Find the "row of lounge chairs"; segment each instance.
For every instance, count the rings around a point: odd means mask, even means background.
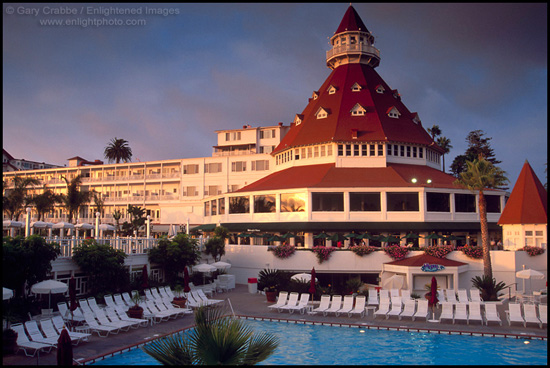
[[[26,356],[34,357],[38,351],[49,353],[53,348],[57,348],[57,342],[63,328],[65,328],[65,324],[61,316],[55,316],[50,319],[44,319],[40,321],[40,327],[35,320],[28,321],[23,325],[22,323],[14,324],[10,327],[18,334],[17,339],[18,351],[23,350]],[[88,341],[91,334],[85,333],[68,331],[73,345],[77,345],[82,341]]]
[[[284,311],[289,311],[289,313],[293,313],[294,311],[298,311],[302,314],[304,314],[306,310],[307,306],[309,302],[310,294],[308,293],[303,293],[300,295],[296,292],[289,293],[285,291],[280,292],[277,303],[267,307],[273,310],[273,309],[277,309],[280,313]]]
[[[440,303],[447,302],[455,304],[462,303],[467,304],[470,302],[476,302],[483,304],[479,289],[470,289],[468,297],[468,290],[464,289],[460,289],[455,292],[454,289],[446,289],[444,290],[438,290],[438,299]],[[412,299],[410,290],[405,289],[401,290],[397,289],[381,289],[379,292],[374,289],[369,289],[368,294],[368,305],[378,305],[388,300],[392,303],[399,298],[402,303]]]
[[[509,303],[509,309],[506,313],[510,327],[513,322],[523,323],[525,328],[527,323],[534,323],[539,325],[541,329],[543,324],[547,324],[547,304],[538,304],[538,317],[537,315],[536,306],[533,304],[523,304],[523,315],[521,310],[522,308],[522,304],[518,303]]]
[[[418,300],[418,302],[414,299],[409,299],[402,302],[400,298],[393,298],[391,304],[391,309],[389,302],[383,299],[380,301],[379,309],[374,312],[374,318],[380,315],[384,316],[387,319],[392,316],[397,316],[400,320],[404,317],[410,317],[413,321],[417,318],[424,318],[427,320],[429,315],[428,308],[428,300]]]

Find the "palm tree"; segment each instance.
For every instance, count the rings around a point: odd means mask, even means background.
[[[30,203],[34,205],[36,209],[38,216],[37,220],[40,221],[44,214],[53,210],[56,203],[62,203],[62,197],[58,194],[54,193],[51,189],[46,189],[46,186],[44,186],[44,190],[42,194],[37,195],[33,197]]]
[[[111,141],[109,145],[105,148],[104,153],[105,158],[107,159],[109,163],[114,162],[118,164],[121,161],[126,162],[130,162],[132,157],[132,150],[128,145],[128,141],[123,139],[119,139],[115,137]]]
[[[30,202],[31,198],[27,196],[27,187],[31,185],[40,185],[41,183],[37,178],[16,176],[15,175],[13,183],[13,188],[7,189],[4,190],[3,199],[3,209],[8,215],[12,219],[18,220],[19,216],[23,211],[24,206]]]
[[[454,147],[450,144],[451,142],[452,141],[448,138],[442,136],[438,138],[437,143],[444,151],[443,156],[442,154],[443,164],[443,172],[445,172],[445,161],[444,156],[449,153],[451,148],[453,148]]]
[[[221,307],[203,306],[195,310],[195,321],[196,327],[185,336],[181,334],[176,334],[155,341],[142,347],[145,352],[160,362],[165,365],[189,365],[193,364],[206,365],[253,365],[266,359],[273,354],[279,344],[278,338],[268,333],[255,333],[247,326],[245,321],[226,315]]]
[[[92,194],[95,207],[95,211],[93,212],[98,212],[102,214],[103,214],[104,208],[104,202],[105,202],[103,197],[102,194],[94,190],[91,192],[94,194]]]
[[[69,182],[65,176],[61,176],[67,184],[67,194],[61,194],[62,202],[69,215],[68,222],[72,222],[73,217],[76,217],[81,206],[87,203],[91,200],[93,196],[93,192],[87,191],[80,191],[79,188],[81,184],[81,175],[78,175]]]
[[[492,278],[492,269],[490,256],[489,237],[486,202],[484,190],[491,188],[502,188],[508,181],[503,170],[486,160],[480,155],[478,159],[466,162],[467,167],[466,171],[460,173],[460,178],[455,181],[455,184],[463,186],[473,192],[478,192],[479,198],[479,210],[482,240],[483,255],[484,271],[484,275]]]
[[[433,125],[432,128],[428,128],[427,130],[430,135],[431,135],[433,140],[435,140],[435,137],[440,136],[442,132],[439,126],[437,125]]]
[[[121,211],[117,209],[118,210],[113,211],[112,215],[114,220],[115,220],[115,236],[117,234],[120,228],[120,220],[122,216],[122,212]]]

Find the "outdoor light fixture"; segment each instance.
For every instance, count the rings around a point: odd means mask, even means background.
[[[412,183],[416,183],[417,181],[417,179],[416,178],[412,178],[411,181]]]
[[[432,181],[431,179],[427,179],[427,183],[429,184],[433,182]]]

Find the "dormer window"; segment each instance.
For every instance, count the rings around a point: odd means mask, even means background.
[[[329,94],[329,95],[334,94],[336,93],[337,89],[335,86],[331,85],[330,85],[327,90]]]
[[[318,91],[314,91],[312,96],[313,100],[315,100],[319,97],[319,93]]]
[[[421,124],[421,121],[419,117],[418,113],[414,112],[416,113],[413,113],[413,119],[412,119],[414,123],[419,124]]]
[[[303,119],[303,115],[299,114],[296,114],[294,121],[294,122],[296,126],[300,125]]]
[[[355,83],[351,88],[352,91],[355,92],[361,91],[362,87],[357,83]]]
[[[352,116],[364,116],[366,112],[366,110],[363,106],[358,103],[350,110]]]
[[[382,85],[378,85],[376,88],[376,92],[380,94],[383,94],[385,91],[384,87]]]
[[[396,106],[394,106],[387,110],[387,114],[390,118],[394,118],[397,119],[402,114],[394,107]]]
[[[393,96],[396,99],[400,100],[400,95],[397,90],[396,88],[396,90],[392,90]]]
[[[327,117],[330,111],[327,110],[329,109],[325,109],[322,107],[321,106],[315,114],[316,118],[318,119],[322,119]]]

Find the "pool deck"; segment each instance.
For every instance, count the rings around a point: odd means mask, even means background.
[[[451,320],[440,323],[427,322],[423,319],[412,321],[409,317],[400,320],[396,317],[385,318],[379,316],[374,319],[372,311],[368,311],[368,315],[364,317],[355,316],[350,318],[346,315],[334,316],[313,315],[272,311],[266,307],[274,303],[266,302],[266,297],[261,294],[249,294],[247,285],[237,285],[235,290],[225,293],[217,294],[212,298],[219,299],[229,299],[236,315],[247,316],[264,319],[281,319],[299,322],[306,322],[360,325],[366,328],[382,328],[418,330],[440,330],[444,333],[515,335],[511,338],[524,338],[547,337],[547,325],[541,329],[532,323],[523,328],[523,324],[515,323],[510,327],[506,319],[507,302],[496,307],[503,322],[503,327],[493,322],[488,326],[482,325],[477,321],[472,321],[469,325],[464,321],[457,321],[454,325]],[[134,329],[104,338],[93,335],[88,342],[82,342],[77,346],[73,348],[73,358],[81,362],[126,348],[133,345],[146,342],[153,338],[174,332],[189,327],[193,325],[193,315],[189,314],[178,318],[143,328]],[[47,354],[41,352],[40,357],[26,357],[23,351],[19,351],[16,355],[3,356],[3,365],[53,365],[57,364],[56,349]],[[436,309],[434,318],[438,319],[441,309]],[[225,303],[230,311],[229,303]]]

